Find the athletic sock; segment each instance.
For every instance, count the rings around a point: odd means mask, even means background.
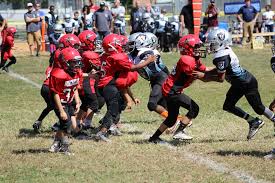
[[[168,116],[168,111],[165,111],[160,114],[160,115],[165,118],[169,117]]]
[[[153,134],[154,135],[150,138],[155,139],[159,138],[159,137],[162,133],[159,129]]]
[[[274,114],[269,108],[265,107],[264,114],[262,114],[273,122],[275,122],[275,118]]]

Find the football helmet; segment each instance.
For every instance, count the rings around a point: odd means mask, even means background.
[[[79,39],[76,35],[72,34],[65,34],[67,35],[62,36],[59,41],[59,47],[62,48],[73,47],[71,48],[79,49],[81,44],[80,40]]]
[[[157,49],[159,46],[158,39],[156,35],[150,32],[146,32],[145,35],[147,36],[151,43],[149,47],[149,48],[153,49]]]
[[[14,36],[14,35],[17,31],[15,27],[8,27],[6,31],[7,31],[7,35],[10,36]]]
[[[56,24],[54,27],[54,33],[58,33],[61,34],[63,29],[61,24]]]
[[[103,39],[102,44],[103,50],[104,48],[105,53],[109,54],[116,53],[122,53],[124,50],[124,44],[125,44],[123,39],[122,39],[120,35],[114,34],[110,34],[108,35]]]
[[[138,34],[143,34],[140,32],[135,33],[131,34],[128,38],[127,49],[127,51],[131,53],[131,52],[135,50],[136,46],[135,48],[135,42],[136,38],[140,35]]]
[[[89,30],[84,30],[86,31],[81,32],[78,37],[81,43],[81,47],[85,49],[87,49],[93,51],[95,48],[95,41],[97,36],[93,31]]]
[[[232,40],[231,36],[227,30],[218,28],[219,29],[215,29],[211,31],[210,31],[206,39],[207,50],[211,53],[216,52],[225,48],[228,46],[230,46],[232,42]]]
[[[74,74],[78,72],[82,65],[81,59],[82,59],[79,52],[75,49],[70,47],[66,48],[65,48],[60,52],[59,56],[59,60],[61,64],[61,66],[65,71],[66,72],[70,74]]]
[[[199,57],[203,58],[206,57],[206,50],[201,49],[202,45],[203,45],[200,39],[196,36],[192,34],[187,34],[189,35],[184,36],[179,40],[178,45],[179,50],[181,55],[187,55],[195,57]]]
[[[149,21],[151,17],[151,14],[149,13],[144,13],[142,17],[143,21]]]
[[[93,67],[97,70],[99,70],[101,66],[101,64],[99,54],[96,53],[91,51],[85,51],[84,53],[83,51],[82,58],[83,59],[88,60],[88,61],[91,65]]]
[[[65,22],[69,23],[71,19],[71,18],[70,14],[65,14],[64,17]]]

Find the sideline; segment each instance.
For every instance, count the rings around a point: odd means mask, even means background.
[[[243,182],[252,183],[269,183],[268,181],[262,180],[258,180],[253,177],[245,172],[232,169],[227,167],[223,164],[210,159],[210,158],[198,155],[192,152],[189,152],[185,150],[180,149],[168,143],[164,145],[161,145],[171,150],[176,151],[182,155],[184,159],[194,162],[196,164],[202,165],[218,173],[221,173],[228,174]],[[42,84],[43,83],[39,84],[23,76],[14,72],[11,71],[7,74],[10,75],[10,76],[23,81],[39,89],[41,88]],[[129,130],[137,129],[138,128],[133,125],[127,124],[123,124],[123,127]],[[145,139],[149,139],[150,135],[143,135],[144,140]]]

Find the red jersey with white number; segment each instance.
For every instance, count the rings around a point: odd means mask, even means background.
[[[77,73],[73,76],[71,76],[62,69],[58,68],[53,68],[51,72],[49,87],[51,92],[53,92],[59,95],[60,99],[62,104],[70,104],[73,100],[75,92],[78,88],[80,78],[82,77],[80,72]]]
[[[186,88],[192,84],[192,83],[196,78],[193,77],[192,72],[195,71],[199,71],[204,72],[206,69],[206,65],[202,64],[200,60],[195,60],[195,58],[187,55],[182,55],[178,62],[176,66],[171,73],[162,86],[162,92],[164,96],[179,94],[183,91],[184,88]]]
[[[49,86],[49,80],[52,69],[53,69],[52,66],[48,66],[45,72],[46,78],[47,79],[45,79],[43,84]]]
[[[108,55],[105,54],[101,57],[102,67],[106,73],[104,77],[102,77],[99,81],[98,88],[102,88],[112,81],[114,78],[118,76],[120,72],[126,71],[126,72],[130,71],[133,64],[129,61],[129,58],[127,54],[123,53],[116,53],[118,54]]]

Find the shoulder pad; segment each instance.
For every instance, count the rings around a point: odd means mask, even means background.
[[[68,75],[63,69],[59,68],[54,68],[51,72],[51,76],[52,76],[59,79],[66,79]]]
[[[100,57],[98,53],[91,51],[84,51],[82,55],[82,56],[85,60],[85,58],[88,59],[92,59],[90,60],[94,59],[98,59]]]

